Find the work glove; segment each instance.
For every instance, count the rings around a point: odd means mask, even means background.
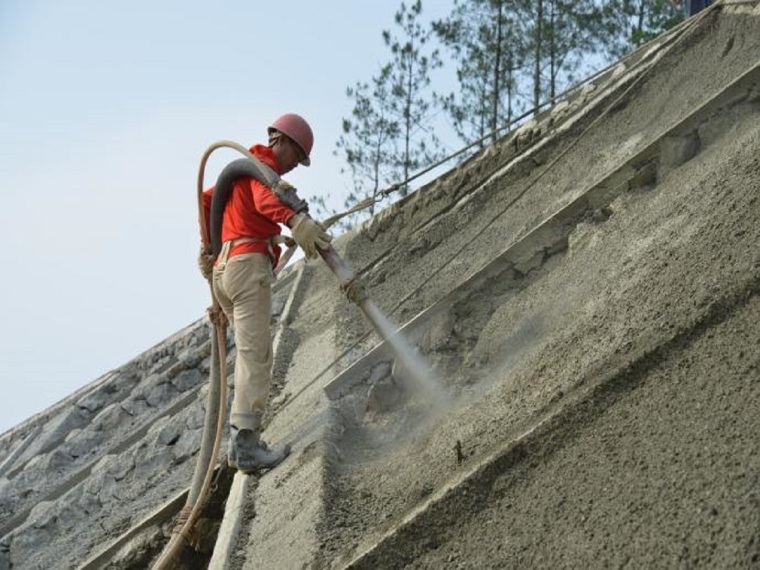
[[[298,245],[303,249],[306,258],[311,259],[316,258],[318,254],[317,249],[327,249],[332,238],[319,223],[307,216],[302,214],[295,214],[292,219],[291,229],[293,238]]]
[[[216,257],[212,254],[207,252],[203,245],[201,245],[198,258],[198,265],[201,272],[205,279],[210,280],[212,274],[215,261]]]

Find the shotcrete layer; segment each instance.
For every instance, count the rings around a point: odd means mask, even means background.
[[[413,567],[552,567],[624,565],[750,566],[760,556],[757,484],[760,469],[755,446],[760,436],[760,355],[757,324],[760,307],[760,257],[756,245],[760,237],[760,121],[743,122],[724,134],[725,139],[673,172],[653,188],[622,197],[612,205],[611,218],[588,229],[537,288],[529,288],[493,316],[487,328],[503,332],[508,324],[537,318],[543,323],[519,365],[510,354],[510,368],[499,367],[499,345],[511,340],[485,331],[473,354],[481,354],[497,378],[485,378],[489,390],[400,457],[396,451],[373,463],[348,463],[337,480],[346,486],[333,494],[343,518],[339,525],[353,529],[369,517],[399,517],[414,494],[414,479],[422,481],[416,490],[445,488],[456,467],[450,441],[459,440],[472,463],[488,458],[481,472],[445,494],[409,523],[400,527],[354,566]],[[493,449],[511,439],[517,442],[492,459]],[[351,548],[342,542],[338,552]]]
[[[760,4],[743,1],[720,5],[662,37],[509,135],[333,242],[363,282],[383,317],[402,326],[449,396],[441,406],[409,390],[398,363],[321,262],[300,262],[282,276],[274,289],[274,383],[264,439],[274,444],[293,442],[293,455],[275,470],[258,478],[237,475],[213,568],[307,568],[752,567],[760,564],[759,481],[760,311]],[[200,439],[208,363],[208,325],[204,319],[1,438],[0,474],[0,568],[76,567],[120,536],[130,536],[109,561],[113,568],[143,567],[171,530],[165,522],[135,536],[124,532],[187,486]],[[199,568],[211,552],[194,553]],[[207,542],[218,521],[207,521]]]

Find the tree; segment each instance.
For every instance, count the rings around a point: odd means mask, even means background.
[[[635,48],[651,40],[681,22],[685,16],[683,8],[680,2],[669,0],[607,0],[601,10],[604,26],[606,32],[603,41],[604,49],[613,59],[618,59]]]
[[[427,44],[431,37],[431,32],[420,24],[422,1],[418,0],[408,7],[402,2],[393,19],[402,34],[395,36],[388,30],[383,31],[383,40],[390,49],[393,58],[389,65],[390,109],[391,114],[396,117],[400,128],[399,147],[394,157],[394,165],[402,172],[403,180],[407,180],[412,170],[423,168],[436,161],[441,156],[439,139],[429,127],[428,122],[435,108],[435,103],[429,92],[431,71],[442,65],[438,50],[427,51]],[[405,185],[401,188],[401,194],[406,195],[409,186]]]
[[[383,188],[408,180],[411,171],[428,166],[440,157],[440,144],[436,135],[429,130],[430,119],[435,107],[434,99],[429,92],[431,71],[442,65],[437,50],[428,52],[428,42],[431,35],[420,23],[422,0],[418,0],[408,7],[403,2],[393,18],[400,31],[398,37],[387,30],[382,32],[383,41],[390,50],[392,58],[369,83],[359,81],[345,92],[353,102],[351,117],[343,119],[341,136],[336,144],[335,154],[344,158],[353,181],[354,189],[345,200],[344,207],[349,208],[367,198],[376,199]],[[360,218],[361,214],[357,213],[346,218],[342,225],[348,228]],[[400,188],[402,196],[408,192],[407,184],[403,184]],[[368,213],[375,213],[373,206]]]
[[[517,73],[525,65],[527,44],[524,40],[524,28],[517,17],[514,0],[455,0],[451,15],[447,18],[433,22],[432,27],[435,34],[451,54],[457,66],[458,91],[442,97],[442,105],[451,118],[454,130],[461,139],[468,143],[483,138],[505,123],[509,123],[518,111]]]
[[[336,145],[335,155],[342,154],[354,183],[354,189],[345,200],[344,206],[348,208],[368,197],[376,199],[383,188],[391,183],[400,174],[395,166],[395,150],[394,141],[399,137],[401,132],[398,120],[391,115],[392,105],[390,90],[391,65],[387,63],[369,83],[357,82],[354,87],[347,88],[346,94],[354,103],[350,118],[344,118],[342,124],[342,133]],[[360,215],[348,216],[342,226],[348,228]],[[369,214],[374,214],[374,205],[369,208]]]
[[[598,45],[602,26],[602,9],[598,1],[588,0],[542,0],[532,1],[522,0],[515,5],[520,17],[527,27],[526,36],[531,39],[532,47],[531,52],[532,56],[530,82],[532,83],[533,107],[537,108],[546,98],[553,102],[560,91],[577,80],[577,76],[604,62],[603,58],[596,57],[594,51]]]

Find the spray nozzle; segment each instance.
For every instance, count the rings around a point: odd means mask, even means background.
[[[345,293],[348,299],[355,304],[360,305],[368,299],[368,295],[364,286],[355,276],[341,283],[340,288],[343,293]]]

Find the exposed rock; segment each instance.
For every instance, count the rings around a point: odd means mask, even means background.
[[[113,398],[114,392],[110,385],[106,385],[96,390],[91,392],[79,400],[76,405],[90,413],[95,413]]]
[[[133,407],[134,402],[126,403],[112,403],[103,408],[98,415],[93,418],[90,428],[91,430],[103,432],[107,434],[119,429],[130,422],[133,415],[136,409]],[[126,407],[129,407],[133,413],[127,413]]]
[[[10,570],[11,566],[10,551],[10,545],[5,543],[0,543],[0,570]]]
[[[183,392],[195,386],[204,380],[200,371],[196,369],[191,369],[189,370],[185,370],[181,372],[172,379],[172,383],[179,391]]]
[[[144,416],[150,408],[144,396],[131,396],[119,406],[130,416],[134,418]]]
[[[89,430],[79,430],[71,433],[67,440],[61,448],[63,452],[75,459],[89,456],[96,452],[103,441],[103,434]]]
[[[149,406],[154,407],[160,407],[172,400],[178,393],[177,389],[169,383],[163,383],[154,387],[147,396],[146,400]]]
[[[185,461],[196,453],[200,448],[203,433],[203,429],[196,429],[194,430],[184,430],[183,432],[172,448],[175,462],[179,463]]]
[[[24,452],[16,461],[16,465],[20,465],[35,456],[44,453],[60,443],[65,439],[72,430],[83,427],[89,422],[90,414],[84,409],[72,405],[64,409],[58,414],[45,423],[42,432],[32,441]]]

